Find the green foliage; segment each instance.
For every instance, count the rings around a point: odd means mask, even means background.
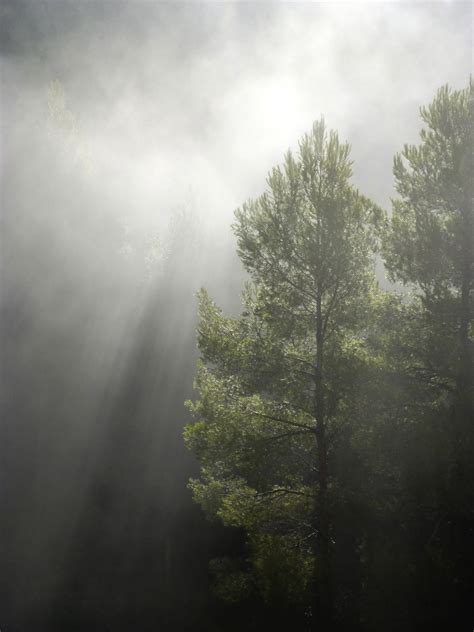
[[[453,426],[460,432],[466,433],[466,421],[472,412],[472,301],[474,254],[473,243],[473,198],[474,84],[471,78],[467,89],[453,92],[448,86],[441,88],[433,102],[427,107],[421,108],[421,116],[427,127],[421,131],[421,146],[405,146],[402,154],[395,157],[394,172],[397,190],[400,197],[394,201],[391,224],[384,241],[384,254],[387,266],[393,278],[412,285],[419,296],[423,306],[417,329],[419,340],[415,346],[419,355],[418,375],[452,394],[452,402],[456,409]]]
[[[252,546],[252,573],[264,599],[281,591],[281,576],[300,588],[284,588],[296,603],[296,595],[306,595],[314,567],[319,507],[317,472],[318,422],[314,394],[324,393],[327,413],[320,421],[328,432],[331,449],[336,452],[338,434],[354,420],[354,402],[368,362],[366,321],[377,292],[374,280],[374,254],[383,220],[383,212],[350,185],[351,166],[348,144],[340,144],[336,132],[327,133],[322,120],[300,141],[297,159],[288,151],[283,166],[274,168],[268,178],[268,191],[236,212],[235,232],[238,238],[238,252],[253,281],[247,284],[242,296],[243,312],[238,318],[225,317],[204,290],[200,292],[198,341],[202,359],[195,382],[200,398],[187,404],[196,420],[185,429],[185,443],[200,458],[201,478],[190,482],[195,498],[210,515],[218,516],[226,525],[245,528]],[[330,481],[331,489],[337,491],[337,480]]]
[[[288,329],[299,324],[306,335],[311,329],[311,320],[317,291],[321,292],[326,303],[328,328],[337,302],[339,321],[343,316],[350,322],[353,317],[354,299],[363,294],[372,279],[370,262],[376,245],[376,226],[383,218],[382,211],[360,194],[350,185],[351,167],[348,145],[340,143],[336,133],[327,134],[324,122],[320,121],[299,143],[299,154],[296,160],[288,151],[283,165],[273,169],[268,177],[268,190],[255,201],[250,201],[237,211],[234,229],[238,238],[238,252],[245,266],[259,287],[261,303],[273,312],[279,308],[282,325]]]
[[[269,607],[283,608],[295,605],[302,607],[307,603],[311,572],[311,559],[289,543],[287,539],[275,534],[264,533],[252,535],[248,545],[248,557],[244,559],[217,558],[211,561],[210,568],[214,581],[214,592],[221,599],[229,603],[236,603],[258,597]]]
[[[239,255],[251,278],[242,295],[243,311],[237,318],[226,317],[203,289],[199,295],[198,342],[201,355],[196,382],[199,399],[187,403],[196,421],[185,428],[185,442],[201,462],[200,478],[190,482],[196,502],[226,525],[243,529],[247,535],[246,557],[212,563],[218,594],[229,602],[259,598],[277,612],[282,604],[301,613],[310,611],[312,629],[356,629],[417,630],[440,624],[449,629],[453,603],[459,620],[466,623],[474,562],[464,563],[474,523],[472,396],[472,203],[473,83],[464,91],[442,88],[431,105],[420,110],[425,125],[419,147],[406,146],[393,165],[398,196],[389,222],[383,212],[350,185],[349,147],[320,122],[301,140],[296,158],[288,151],[283,164],[270,171],[266,193],[235,211]],[[405,285],[403,293],[381,292],[374,280],[374,258],[380,246],[391,278]],[[331,583],[335,618],[328,617],[329,608]]]
[[[385,244],[385,259],[387,268],[395,279],[419,285],[427,298],[440,299],[460,293],[463,265],[463,241],[467,236],[471,241],[471,258],[472,254],[472,236],[465,232],[468,227],[472,227],[472,204],[473,104],[474,84],[472,80],[465,90],[453,91],[447,86],[440,89],[434,101],[427,107],[421,108],[421,116],[427,127],[421,131],[421,142],[419,146],[405,145],[402,153],[395,156],[394,171],[396,189],[400,197],[394,200],[390,231]]]
[[[426,127],[421,133],[421,143],[418,147],[408,146],[394,160],[394,174],[399,198],[394,201],[392,219],[384,243],[386,265],[393,278],[411,286],[415,294],[403,310],[405,317],[389,345],[386,365],[394,368],[397,379],[387,392],[391,399],[396,432],[387,427],[380,445],[386,467],[397,473],[399,482],[395,489],[393,508],[385,510],[385,521],[397,511],[405,537],[393,533],[395,553],[404,563],[409,572],[398,569],[398,585],[408,586],[402,593],[407,600],[416,590],[421,605],[413,608],[419,617],[429,617],[438,624],[448,628],[453,611],[461,627],[469,620],[467,595],[473,590],[472,557],[467,556],[474,523],[474,472],[471,461],[474,444],[472,400],[472,328],[473,208],[472,204],[473,106],[473,79],[465,90],[453,91],[446,86],[440,89],[432,104],[420,110]],[[373,565],[371,573],[386,582]],[[425,626],[427,621],[420,619],[418,628]],[[380,547],[380,539],[374,538],[374,546]],[[395,449],[388,449],[389,440]]]

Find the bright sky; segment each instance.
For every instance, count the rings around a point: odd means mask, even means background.
[[[101,179],[117,199],[129,201],[127,214],[144,223],[191,197],[207,216],[229,223],[235,207],[264,189],[266,173],[320,116],[352,144],[356,182],[364,192],[386,206],[392,191],[392,155],[406,142],[416,142],[420,125],[418,107],[432,100],[437,88],[447,82],[456,87],[466,86],[472,64],[472,3],[459,2],[349,2],[157,3],[141,1],[119,2],[5,2],[4,79],[20,93],[25,107],[43,102],[50,80],[58,79],[64,85],[68,106],[80,120],[82,135],[91,146]]]

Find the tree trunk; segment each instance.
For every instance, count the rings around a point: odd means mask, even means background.
[[[317,504],[315,509],[314,524],[317,533],[316,538],[313,578],[312,629],[324,632],[332,628],[332,618],[333,614],[331,580],[330,539],[330,524],[328,502],[328,474],[327,451],[324,389],[323,380],[323,343],[321,295],[318,291],[316,322],[316,368],[314,405],[316,422],[317,483]]]

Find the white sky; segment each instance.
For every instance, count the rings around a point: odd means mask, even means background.
[[[112,2],[36,2],[27,3],[20,16],[5,4],[4,13],[15,15],[11,37],[13,52],[5,61],[26,100],[42,101],[50,80],[59,79],[65,87],[69,107],[81,121],[81,133],[90,145],[103,182],[120,201],[130,200],[126,214],[145,224],[191,196],[205,215],[229,224],[235,207],[264,190],[266,173],[320,116],[352,144],[356,183],[367,194],[386,206],[392,191],[391,165],[394,153],[406,142],[415,142],[421,125],[417,108],[433,99],[437,88],[447,82],[456,87],[465,87],[472,65],[472,3],[454,2],[376,2],[204,3]]]

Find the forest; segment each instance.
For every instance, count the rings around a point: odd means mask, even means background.
[[[264,602],[275,619],[270,628],[297,629],[449,629],[454,618],[460,630],[470,628],[473,580],[472,547],[474,473],[473,464],[472,300],[473,226],[472,168],[474,89],[472,80],[464,92],[441,88],[431,105],[420,109],[424,125],[419,146],[408,145],[393,159],[397,194],[390,217],[351,186],[349,148],[320,120],[300,141],[297,155],[287,152],[283,164],[270,171],[267,191],[235,212],[238,253],[250,277],[242,296],[244,310],[238,318],[226,317],[205,291],[200,292],[198,335],[201,357],[196,384],[200,399],[188,405],[197,421],[187,426],[184,438],[201,463],[201,478],[190,481],[195,498],[209,514],[245,533],[243,555],[214,560],[216,589],[225,601]],[[375,276],[376,257],[380,256],[396,288],[382,289]],[[261,628],[270,615],[266,613],[254,629]]]
[[[6,0],[0,3],[0,36],[2,68],[0,282],[0,632],[235,632],[243,630],[366,632],[472,631],[474,594],[473,229],[474,82],[470,73],[471,3],[428,3],[423,7],[357,3],[342,16],[339,3],[228,3],[76,2]],[[372,59],[366,45],[373,34],[387,39]],[[344,75],[350,55],[359,74]],[[313,93],[303,87],[315,71]]]

